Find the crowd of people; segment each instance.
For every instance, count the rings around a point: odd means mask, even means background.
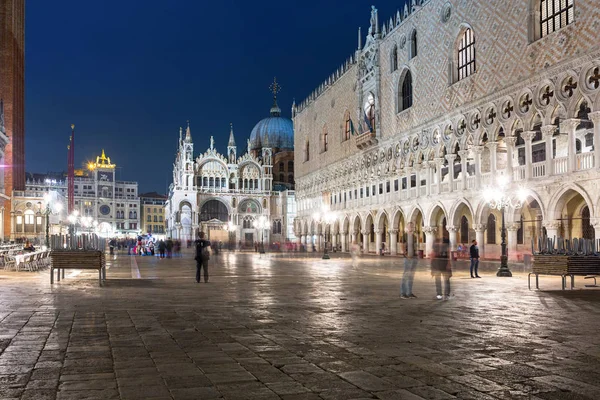
[[[151,236],[142,237],[141,235],[136,238],[112,238],[108,241],[110,254],[114,254],[115,250],[120,252],[127,250],[127,255],[150,256],[156,256],[160,258],[164,258],[181,257],[181,250],[182,244],[180,240],[175,240],[168,238],[165,240],[161,239],[157,239]]]

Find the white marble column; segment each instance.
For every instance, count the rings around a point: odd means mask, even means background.
[[[557,129],[557,127],[553,125],[546,125],[541,128],[543,138],[545,142],[545,176],[548,177],[553,175],[553,147],[552,145],[553,141],[553,137]]]
[[[410,226],[406,228],[407,238],[407,256],[409,257],[413,257],[415,256],[414,245],[414,235],[413,237],[414,229]]]
[[[435,162],[436,167],[437,185],[438,189],[437,194],[440,194],[442,190],[442,175],[441,170],[444,162],[444,158],[435,158],[434,162]]]
[[[567,134],[568,138],[567,140],[568,146],[567,145],[568,153],[568,159],[567,172],[571,173],[577,170],[576,161],[576,137],[575,132],[576,128],[579,123],[579,120],[571,119],[563,121],[560,125],[560,132]]]
[[[434,258],[433,247],[435,240],[435,235],[437,231],[437,227],[432,227],[428,226],[423,228],[425,235],[426,242],[425,255],[428,258]]]
[[[349,244],[352,244],[356,242],[357,244],[358,242],[357,243],[357,238],[358,232],[356,231],[352,231],[350,235],[351,235],[351,243]]]
[[[369,231],[365,231],[367,230],[361,232],[363,236],[363,244],[362,242],[363,248],[363,252],[364,254],[368,254],[369,250],[369,240],[370,242],[369,235]]]
[[[378,255],[379,253],[381,248],[382,242],[382,234],[381,236],[382,231],[380,230],[374,230],[375,240],[375,244],[376,248],[375,251]]]
[[[559,236],[560,221],[555,221],[549,220],[551,221],[545,221],[541,224],[546,228],[546,233],[548,238],[554,240],[556,240]],[[537,247],[537,243],[536,242],[535,247]]]
[[[481,179],[481,156],[483,152],[484,148],[483,146],[473,146],[472,149],[475,155],[475,188],[479,190],[482,186]]]
[[[462,190],[467,190],[467,179],[468,175],[467,170],[467,163],[469,152],[468,150],[462,150],[458,153],[461,158],[461,166],[462,186]]]
[[[398,230],[396,229],[391,229],[390,231],[389,229],[390,241],[389,245],[390,253],[391,255],[395,255],[398,254],[397,247],[397,240]]]
[[[486,225],[484,224],[475,224],[473,227],[475,231],[476,235],[476,240],[478,244],[480,256],[480,258],[483,258],[485,254],[485,236],[484,234],[486,229]]]
[[[447,225],[446,228],[447,229],[449,233],[450,249],[451,251],[455,251],[457,248],[457,237],[458,227],[454,226]]]
[[[453,154],[445,155],[448,162],[449,185],[449,190],[451,193],[454,189],[453,190],[454,174],[454,162],[457,156]]]
[[[522,134],[522,136],[525,141],[525,180],[529,180],[533,177],[532,174],[532,166],[533,162],[532,157],[532,141],[536,135],[536,131],[527,131]]]
[[[509,137],[505,137],[505,138],[507,153],[506,175],[509,180],[512,181],[514,180],[513,165],[513,156],[514,146],[516,142],[516,137],[511,136]]]
[[[426,180],[426,194],[427,196],[431,195],[432,172],[432,163],[430,162],[425,162]]]
[[[347,252],[347,234],[348,233],[344,232],[340,234],[341,244],[341,251],[343,252]]]
[[[496,177],[497,165],[497,149],[498,143],[496,142],[489,142],[485,145],[488,147],[490,154],[490,167],[491,177],[494,178]]]
[[[519,226],[516,224],[509,224],[507,227],[507,243],[508,255],[509,259],[516,259],[517,249],[517,233]]]
[[[331,243],[332,249],[336,248],[337,244],[337,234],[331,234]]]
[[[596,111],[589,114],[589,119],[593,122],[594,126],[593,140],[594,150],[594,160],[595,164],[594,165],[595,169],[600,169],[600,111]],[[596,235],[596,239],[600,239],[600,235],[599,237],[597,232]]]

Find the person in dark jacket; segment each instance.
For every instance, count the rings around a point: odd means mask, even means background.
[[[473,240],[469,250],[470,250],[470,261],[471,259],[470,268],[470,272],[471,278],[481,278],[478,274],[479,257],[479,251],[478,244],[476,240]]]
[[[437,299],[441,301],[444,297],[449,300],[450,294],[450,278],[452,273],[449,255],[450,255],[448,239],[442,240],[437,240],[433,246],[434,257],[431,262],[431,271],[432,275],[435,279]],[[441,279],[444,278],[444,291],[442,291],[442,286]]]
[[[195,242],[196,249],[196,253],[195,257],[197,269],[196,274],[196,282],[200,284],[201,276],[201,269],[204,268],[204,282],[207,283],[209,279],[208,266],[208,262],[210,258],[210,251],[209,249],[211,245],[210,241],[204,239],[205,235],[204,232],[199,232],[198,238]]]

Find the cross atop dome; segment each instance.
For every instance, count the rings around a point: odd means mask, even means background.
[[[281,109],[278,107],[277,102],[277,95],[281,90],[281,86],[277,81],[275,76],[273,82],[274,83],[271,83],[269,87],[271,92],[273,95],[273,100],[274,102],[270,112],[272,116],[280,116],[281,114]]]

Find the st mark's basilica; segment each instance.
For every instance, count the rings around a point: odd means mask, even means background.
[[[226,155],[218,152],[211,136],[209,148],[194,158],[194,144],[189,123],[184,133],[180,128],[177,154],[173,167],[173,182],[170,186],[165,211],[167,226],[167,235],[175,239],[188,240],[196,238],[199,230],[206,232],[211,241],[251,247],[258,242],[267,245],[281,245],[289,241],[295,241],[293,226],[296,207],[294,189],[294,155],[293,124],[291,120],[282,116],[277,101],[277,94],[280,88],[276,80],[271,86],[274,100],[269,116],[256,123],[244,147],[238,148],[231,125]]]

